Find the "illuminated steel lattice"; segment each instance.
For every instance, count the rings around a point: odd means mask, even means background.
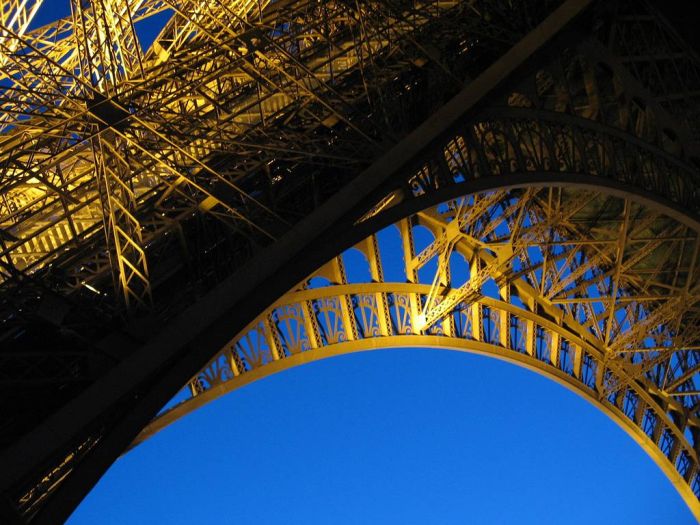
[[[49,523],[67,516],[114,459],[127,448],[204,403],[256,378],[311,360],[378,347],[425,346],[485,353],[532,368],[578,391],[626,429],[657,462],[699,518],[700,339],[698,261],[700,222],[699,122],[700,68],[695,55],[661,16],[644,2],[576,0],[380,0],[365,2],[310,0],[72,0],[46,25],[55,2],[5,0],[0,13],[0,439],[0,519],[9,523]],[[403,261],[400,275],[385,276],[388,260]]]

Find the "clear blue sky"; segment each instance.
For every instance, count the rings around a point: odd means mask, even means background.
[[[392,350],[345,356],[299,367],[245,387],[191,414],[121,458],[106,475],[70,519],[70,525],[169,523],[274,524],[591,524],[629,524],[679,525],[696,523],[685,505],[668,480],[635,442],[598,410],[564,388],[536,374],[502,362],[466,354],[428,350]],[[68,3],[64,0],[47,1],[34,26],[66,14]],[[138,26],[140,36],[149,41],[157,31],[162,18]]]
[[[550,380],[516,366],[483,357],[454,352],[421,349],[380,351],[345,356],[298,367],[244,387],[194,412],[119,459],[70,519],[69,525],[170,523],[275,524],[629,524],[688,525],[696,523],[678,494],[655,464],[627,434],[588,402]]]

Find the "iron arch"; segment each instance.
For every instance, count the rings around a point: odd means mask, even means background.
[[[20,514],[44,523],[54,515],[66,515],[164,401],[188,379],[191,397],[199,403],[219,390],[326,350],[421,337],[446,346],[477,348],[495,355],[502,352],[570,382],[613,414],[650,449],[697,514],[697,461],[695,442],[698,407],[694,279],[698,227],[696,145],[673,109],[656,100],[647,74],[621,65],[615,56],[625,50],[624,29],[576,42],[576,31],[550,46],[543,46],[590,2],[569,0],[416,129],[357,168],[317,202],[304,185],[307,163],[286,181],[303,184],[293,194],[307,214],[257,257],[252,256],[194,305],[182,307],[156,335],[133,344],[132,354],[3,456],[3,478],[8,496]],[[372,241],[379,228],[398,221],[409,240],[412,226],[424,221],[438,234],[449,229],[454,236],[425,256],[437,265],[435,284],[407,275],[404,283],[375,278],[351,290],[337,253],[359,243],[375,273],[382,266],[372,262]],[[575,244],[541,237],[562,234],[541,205],[564,195],[568,204],[587,195],[600,206],[586,205],[583,223],[613,221],[574,236]],[[498,232],[484,233],[488,221],[465,219],[470,229],[449,227],[462,210],[478,209],[484,198],[487,212],[495,209],[514,226],[512,239],[494,237]],[[288,308],[306,303],[307,346],[292,344],[291,331],[279,327],[294,317]],[[397,316],[369,315],[396,307],[397,297],[406,297],[409,333],[400,333]],[[438,259],[449,250],[463,253],[471,265],[462,275]],[[522,229],[506,210],[529,210],[537,201],[541,211]],[[315,270],[331,275],[326,295],[306,281]],[[545,264],[521,261],[551,251],[552,275],[537,278]],[[228,340],[232,333],[248,334],[264,334],[257,347]],[[628,53],[654,62],[656,54],[633,48]],[[409,244],[407,261],[420,267],[419,254]],[[201,198],[196,210],[210,211],[211,197]],[[555,261],[571,261],[563,274]],[[631,22],[623,16],[617,23],[623,28]],[[548,217],[542,232],[534,226]],[[192,375],[218,351],[209,365]],[[640,233],[629,227],[648,224]],[[159,420],[176,415],[177,407]]]
[[[700,362],[693,334],[697,323],[696,296],[700,289],[695,270],[699,238],[697,228],[681,222],[639,200],[617,196],[599,189],[555,186],[534,186],[477,193],[451,199],[402,219],[385,230],[371,234],[350,248],[364,255],[366,282],[349,282],[342,252],[312,273],[258,315],[185,385],[186,400],[165,409],[139,434],[134,445],[203,404],[252,381],[295,366],[336,355],[382,348],[413,347],[443,348],[482,354],[515,363],[556,381],[587,399],[622,427],[650,455],[675,486],[696,516],[700,515],[697,447],[699,394],[690,388]],[[384,279],[387,264],[400,265],[403,281]],[[382,240],[391,231],[400,238],[400,249]],[[454,254],[467,262],[455,272]],[[433,235],[414,235],[420,227]]]

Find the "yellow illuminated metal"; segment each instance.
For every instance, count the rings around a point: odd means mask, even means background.
[[[641,43],[638,26],[651,18],[611,18],[610,43],[587,38],[561,55],[526,60],[590,4],[588,0],[567,0],[524,37],[505,25],[516,4],[530,12],[530,2],[415,1],[411,2],[325,2],[249,0],[70,0],[70,15],[39,28],[33,21],[42,1],[3,0],[0,15],[0,257],[0,284],[20,284],[64,271],[70,275],[52,281],[61,300],[83,295],[96,302],[119,298],[120,306],[105,315],[110,319],[151,308],[161,261],[180,266],[186,286],[205,288],[186,255],[162,255],[159,242],[176,232],[186,252],[198,233],[183,233],[186,226],[215,219],[253,251],[297,230],[290,222],[308,215],[320,225],[324,209],[288,211],[263,193],[287,184],[294,190],[300,169],[288,177],[270,169],[282,151],[303,166],[342,160],[348,171],[374,163],[347,186],[355,196],[328,224],[347,218],[358,229],[392,216],[396,253],[388,253],[375,233],[353,246],[366,260],[366,281],[349,283],[342,254],[329,261],[259,314],[184,385],[185,401],[153,419],[136,443],[212,399],[260,377],[310,361],[356,351],[417,346],[476,352],[512,362],[546,375],[582,395],[622,426],[656,460],[700,520],[697,438],[700,433],[700,303],[697,171],[688,161],[699,156],[689,125],[677,126],[671,111],[697,92],[687,52],[663,49],[666,32]],[[473,58],[469,48],[458,57],[438,56],[415,38],[453,21],[455,11],[464,17],[465,30],[491,42],[520,41],[473,78],[454,78],[461,92],[416,129],[391,149],[373,127],[379,119],[382,94],[411,91],[400,75],[444,70],[448,61]],[[20,496],[19,509],[28,517],[75,468],[76,443],[86,451],[110,433],[67,437],[51,458],[36,458],[30,471],[12,476],[38,480]],[[137,399],[169,364],[166,351],[138,384],[125,386],[113,399]],[[165,11],[171,15],[152,44],[138,42],[137,24]],[[402,259],[402,279],[387,280],[383,262]],[[189,299],[152,314],[171,320]],[[320,142],[295,151],[289,145],[318,133]],[[354,139],[375,157],[357,160]],[[96,409],[85,421],[114,421]],[[650,87],[645,81],[668,76],[672,81]],[[353,139],[339,148],[341,128]],[[308,246],[322,234],[303,232]],[[181,344],[196,346],[200,331]],[[375,182],[387,164],[392,175]],[[489,10],[508,15],[496,23]],[[370,125],[358,124],[371,111]]]
[[[684,339],[676,336],[673,325],[695,322],[700,292],[696,276],[688,286],[688,295],[677,295],[672,291],[640,294],[657,286],[641,260],[683,260],[695,251],[700,238],[698,232],[628,199],[617,199],[598,192],[555,188],[530,189],[521,191],[505,190],[457,199],[441,207],[429,209],[392,227],[404,247],[403,264],[404,282],[387,282],[381,263],[402,258],[372,236],[354,247],[364,255],[369,282],[347,282],[342,255],[333,259],[270,306],[186,385],[187,399],[159,415],[136,439],[137,444],[172,422],[209,401],[250,382],[288,368],[336,355],[382,348],[424,347],[472,352],[506,360],[545,375],[586,398],[624,428],[662,468],[696,516],[700,517],[700,506],[687,481],[695,474],[677,469],[682,457],[696,463],[698,453],[689,445],[683,432],[699,429],[698,417],[686,417],[682,426],[675,414],[688,414],[679,399],[692,394],[674,391],[682,382],[682,378],[662,390],[646,377],[648,372],[692,350]],[[592,286],[607,286],[617,294],[611,298],[603,293],[582,301],[568,300],[577,294],[571,276],[597,271],[604,257],[614,280],[603,274],[593,274]],[[610,216],[604,229],[584,232],[581,226],[594,219],[602,208],[621,210]],[[414,231],[417,226],[431,231],[434,240],[417,251]],[[432,262],[437,269],[422,283],[416,271]],[[681,252],[673,251],[678,237],[688,244]],[[561,260],[584,260],[579,267],[562,265]],[[454,256],[463,259],[469,270],[454,265]],[[650,333],[663,346],[650,346]],[[518,270],[535,264],[537,273]],[[646,234],[651,228],[657,233],[652,238]]]
[[[267,0],[216,2],[161,0],[71,0],[71,16],[32,30],[29,23],[42,2],[4,1],[0,46],[0,76],[14,85],[0,120],[2,134],[0,161],[9,157],[18,168],[4,173],[14,181],[6,190],[0,208],[0,225],[14,240],[6,250],[17,271],[32,273],[51,263],[62,251],[95,235],[101,228],[106,234],[116,290],[128,308],[147,308],[152,300],[146,246],[170,227],[170,223],[142,225],[135,210],[157,191],[163,193],[156,206],[171,194],[188,201],[192,211],[201,210],[274,239],[274,235],[200,181],[203,174],[279,222],[277,214],[203,160],[234,145],[247,129],[272,118],[300,96],[318,101],[335,121],[355,125],[324,100],[323,91],[331,91],[328,82],[356,70],[365,61],[391,44],[391,39],[427,23],[435,10],[448,10],[459,2],[431,3],[430,16],[421,14],[420,3],[415,5],[410,27],[399,19],[386,20],[386,35],[363,35],[364,45],[355,49],[351,34],[335,45],[331,56],[320,56],[303,65],[307,81],[289,74],[282,61],[294,58],[281,48],[267,55],[250,47],[261,43],[259,37],[247,45],[230,45],[267,8]],[[260,81],[251,73],[257,69],[280,77],[273,81],[277,91],[258,91],[240,102],[235,114],[219,106],[216,96]],[[134,28],[136,23],[166,10],[174,14],[149,49],[142,49]],[[186,72],[192,62],[199,62],[193,81],[201,83],[196,95],[184,94],[178,68]],[[170,125],[182,131],[196,126],[197,138],[184,143],[166,131]],[[152,102],[157,95],[158,112],[135,110]],[[209,74],[223,67],[230,69],[225,75]],[[311,34],[304,46],[312,47],[315,38]]]

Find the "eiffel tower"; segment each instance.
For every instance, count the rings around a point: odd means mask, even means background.
[[[624,428],[655,461],[700,520],[700,58],[663,14],[643,0],[68,0],[66,14],[47,24],[37,22],[53,1],[2,0],[0,34],[0,522],[11,524],[63,522],[119,455],[205,403],[258,378],[314,360],[368,349],[412,346],[446,348],[489,355],[534,370],[579,393]],[[138,36],[143,25],[163,27],[147,47]],[[389,261],[401,261],[401,275],[386,273]]]

